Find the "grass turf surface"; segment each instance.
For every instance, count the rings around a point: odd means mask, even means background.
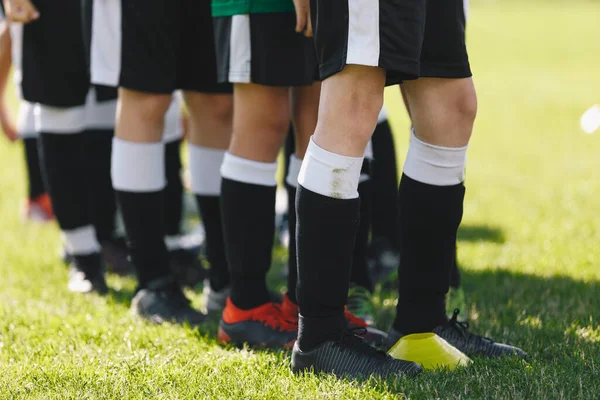
[[[216,322],[200,331],[174,326],[151,326],[129,315],[128,306],[134,283],[132,279],[109,276],[112,293],[106,297],[72,295],[65,290],[67,270],[58,260],[59,239],[55,227],[22,225],[17,211],[25,189],[20,147],[0,142],[0,365],[0,398],[259,398],[358,398],[362,399],[415,398],[574,398],[597,399],[600,395],[600,178],[600,133],[584,135],[578,125],[580,115],[593,104],[600,102],[600,24],[600,3],[521,4],[513,2],[476,4],[471,15],[469,33],[470,53],[479,93],[480,110],[469,155],[467,193],[464,222],[460,232],[459,253],[472,328],[480,333],[521,346],[529,353],[528,363],[513,360],[493,361],[477,360],[472,366],[457,372],[426,373],[413,380],[354,382],[339,382],[330,377],[294,377],[289,371],[289,354],[223,348],[215,342]],[[387,101],[397,133],[398,153],[405,155],[408,125],[396,89],[389,90]],[[377,301],[381,326],[387,328],[393,316],[393,294],[378,292]],[[194,294],[194,303],[200,306],[200,295]]]

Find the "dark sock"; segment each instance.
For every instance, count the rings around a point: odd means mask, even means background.
[[[84,147],[84,133],[72,134],[63,134],[41,133],[39,139],[39,151],[42,168],[57,220],[62,230],[72,230],[92,224],[89,208],[88,177],[86,173]]]
[[[276,187],[250,184],[223,178],[221,195],[224,235],[232,289],[231,300],[238,307],[244,309],[254,308],[270,301],[269,294],[266,284],[266,277],[271,265],[274,234],[275,205]]]
[[[183,194],[184,190],[181,175],[181,160],[180,151],[181,139],[165,144],[165,162],[166,186],[164,190],[164,194],[165,210],[164,208],[166,236],[180,235],[183,206]]]
[[[28,199],[33,200],[46,192],[43,181],[39,156],[38,147],[38,138],[23,138],[25,159],[28,178]]]
[[[287,184],[285,185],[288,197],[288,227],[290,234],[290,241],[288,249],[288,267],[287,286],[288,290],[287,294],[289,299],[295,304],[297,304],[297,278],[298,274],[297,267],[297,258],[295,234],[296,230],[296,212],[295,208],[296,196],[296,188]]]
[[[112,186],[111,175],[111,161],[112,141],[114,134],[114,130],[92,130],[85,132],[86,156],[87,166],[89,173],[89,177],[86,181],[88,185],[90,204],[90,212],[94,226],[96,230],[96,236],[100,242],[108,240],[112,237],[115,230],[117,205],[116,204],[116,197]]]
[[[296,205],[297,219],[296,239],[298,258],[298,285],[297,294],[301,321],[299,337],[299,346],[304,351],[308,351],[328,340],[336,340],[347,325],[344,315],[344,308],[347,302],[354,245],[360,217],[360,199],[339,199],[327,197],[313,192],[299,185],[297,189]]]
[[[220,291],[230,284],[229,272],[226,257],[223,232],[221,205],[221,200],[220,196],[214,196],[196,195],[198,207],[206,234],[206,254],[210,265],[209,274],[210,285],[212,290]]]
[[[421,332],[429,332],[446,321],[445,308],[445,298],[450,285],[450,272],[455,261],[456,233],[462,217],[465,188],[463,184],[451,186],[437,186],[420,183],[403,174],[399,190],[399,203],[400,249],[402,260],[399,270],[399,296],[396,318],[393,325],[396,330],[405,334]]]
[[[387,121],[377,124],[372,140],[373,151],[374,157],[372,179],[373,183],[372,218],[372,234],[374,238],[386,238],[390,245],[394,246],[398,246],[397,230],[396,221],[394,217],[397,213],[397,203],[396,203],[398,183],[397,170],[397,164],[394,140],[389,123]]]
[[[119,205],[123,215],[123,219],[127,235],[128,246],[133,264],[137,274],[139,289],[144,288],[152,281],[172,278],[164,239],[165,233],[163,212],[164,208],[163,191],[153,192],[128,192],[117,190],[116,192]]]
[[[360,198],[360,223],[354,248],[353,259],[350,282],[355,285],[365,288],[372,292],[373,290],[373,285],[368,271],[367,256],[371,223],[372,195],[372,185],[370,168],[371,164],[371,160],[365,159],[363,162],[363,168],[361,172],[361,180],[358,187],[358,191]]]

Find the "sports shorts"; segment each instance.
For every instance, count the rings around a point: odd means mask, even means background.
[[[465,41],[465,6],[462,0],[311,0],[311,9],[315,43],[321,78],[325,79],[339,72],[347,65],[363,65],[383,68],[387,74],[387,85],[399,84],[404,80],[416,79],[420,77],[453,78],[464,78],[472,76]]]
[[[178,89],[209,93],[232,93],[231,85],[218,83],[216,73],[216,59],[210,0],[84,0],[91,9],[91,76],[94,83],[110,86],[117,86],[137,91],[160,94],[170,94]]]
[[[312,39],[306,37],[299,33],[295,32],[296,20],[295,13],[269,13],[238,15],[227,17],[214,17],[214,26],[217,54],[217,68],[219,82],[242,83],[253,83],[266,86],[289,87],[310,85],[319,78],[316,55]]]

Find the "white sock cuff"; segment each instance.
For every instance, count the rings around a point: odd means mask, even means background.
[[[228,152],[227,152],[224,157],[221,169],[221,176],[224,178],[240,182],[264,186],[276,186],[277,184],[276,178],[277,162],[271,163],[267,163],[250,160],[235,156]]]
[[[295,154],[292,154],[289,161],[288,172],[286,179],[286,183],[290,186],[296,188],[298,185],[298,178],[302,164],[303,160],[298,158]]]
[[[459,184],[463,182],[465,178],[465,174],[466,154],[468,146],[457,148],[450,148],[433,145],[419,140],[413,132],[411,139],[409,148],[404,167],[403,173],[415,180],[424,183],[437,186],[450,186]]]
[[[61,234],[67,253],[71,255],[85,255],[100,252],[101,248],[97,240],[95,229],[93,226],[85,226],[72,230],[61,231]]]
[[[191,177],[191,189],[193,193],[197,195],[214,196],[220,195],[221,191],[221,175],[220,170],[225,156],[226,150],[203,147],[188,143],[189,162]]]
[[[378,124],[385,122],[388,118],[388,114],[387,110],[385,106],[383,106],[379,114],[378,119]]]
[[[114,137],[113,141],[111,174],[114,189],[129,192],[156,192],[162,190],[166,186],[165,167],[165,152],[163,143],[139,143],[122,140]]]
[[[358,185],[363,162],[363,157],[349,157],[336,154],[321,148],[311,138],[298,179],[298,183],[309,190],[327,197],[343,199],[351,199],[358,198]]]

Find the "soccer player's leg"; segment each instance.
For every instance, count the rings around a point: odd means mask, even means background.
[[[367,3],[351,7],[344,3],[335,5],[325,1],[313,2],[315,37],[321,72],[324,78],[317,128],[306,153],[300,173],[296,207],[297,214],[298,278],[298,296],[300,316],[299,335],[292,356],[292,370],[298,372],[311,369],[315,371],[353,377],[375,375],[384,377],[418,373],[421,367],[413,363],[393,359],[377,351],[349,330],[344,311],[347,300],[355,239],[359,223],[360,204],[358,188],[365,149],[373,133],[383,102],[383,91],[387,74],[379,65],[380,46],[379,19],[390,10],[378,10],[387,2]],[[359,26],[361,34],[356,31]]]
[[[195,51],[187,51],[180,66],[185,100],[189,114],[189,141],[188,145],[192,191],[195,196],[206,234],[206,253],[209,264],[209,278],[204,290],[205,298],[204,306],[209,311],[221,311],[224,307],[230,288],[229,272],[225,250],[222,214],[222,189],[220,169],[231,138],[233,118],[233,106],[232,85],[225,80],[219,81],[217,74],[217,58],[210,2],[198,2],[187,0],[186,11],[188,17],[184,26],[184,46]]]
[[[131,258],[138,280],[138,290],[132,302],[132,309],[139,315],[157,323],[168,321],[179,323],[197,324],[204,321],[205,316],[191,307],[174,275],[171,271],[165,241],[164,201],[165,175],[165,152],[162,140],[165,114],[171,103],[172,94],[178,85],[177,60],[181,57],[182,20],[185,13],[180,3],[172,4],[159,0],[146,1],[136,0],[124,2],[94,2],[92,49],[92,78],[94,83],[120,87],[116,129],[112,155],[112,178],[119,206],[123,216]],[[114,24],[116,12],[121,14],[121,24]],[[102,60],[100,57],[113,54],[115,60]]]
[[[191,188],[195,197],[206,235],[206,258],[209,264],[208,278],[205,282],[203,291],[204,301],[204,306],[208,312],[221,312],[226,304],[226,300],[230,293],[230,280],[225,248],[221,207],[221,175],[220,170],[231,138],[233,115],[233,99],[230,85],[216,85],[215,93],[208,93],[206,88],[204,93],[194,92],[186,92],[185,97],[190,115],[189,122],[188,153],[191,176]]]
[[[296,325],[285,319],[279,305],[274,304],[266,284],[266,276],[271,264],[274,230],[277,157],[287,134],[291,116],[290,87],[312,85],[315,79],[316,65],[311,40],[294,33],[295,19],[294,13],[274,12],[260,14],[225,16],[215,19],[220,76],[234,83],[234,134],[221,171],[223,176],[222,195],[225,241],[231,281],[231,296],[224,311],[219,330],[219,336],[222,341],[239,344],[244,343],[274,347],[290,347],[297,337]]]
[[[470,139],[477,108],[476,94],[472,79],[464,38],[464,17],[461,0],[450,1],[428,1],[427,23],[421,56],[421,78],[404,83],[414,127],[400,185],[398,200],[400,228],[400,249],[402,256],[399,272],[399,295],[396,318],[390,335],[392,340],[411,333],[434,332],[469,356],[495,357],[512,354],[524,357],[525,352],[515,347],[501,344],[470,332],[467,325],[457,321],[458,310],[449,321],[446,316],[445,299],[450,286],[450,273],[455,264],[456,233],[462,218],[465,189],[464,180],[467,147]]]
[[[229,150],[225,157],[222,168],[222,206],[225,240],[231,283],[231,295],[224,310],[219,329],[219,340],[239,344],[246,342],[252,345],[264,345],[278,347],[287,346],[296,339],[296,329],[286,325],[280,317],[280,309],[274,304],[267,287],[266,276],[271,264],[274,232],[277,156],[285,137],[290,118],[289,103],[289,89],[284,87],[269,87],[256,84],[234,84],[234,132]]]

